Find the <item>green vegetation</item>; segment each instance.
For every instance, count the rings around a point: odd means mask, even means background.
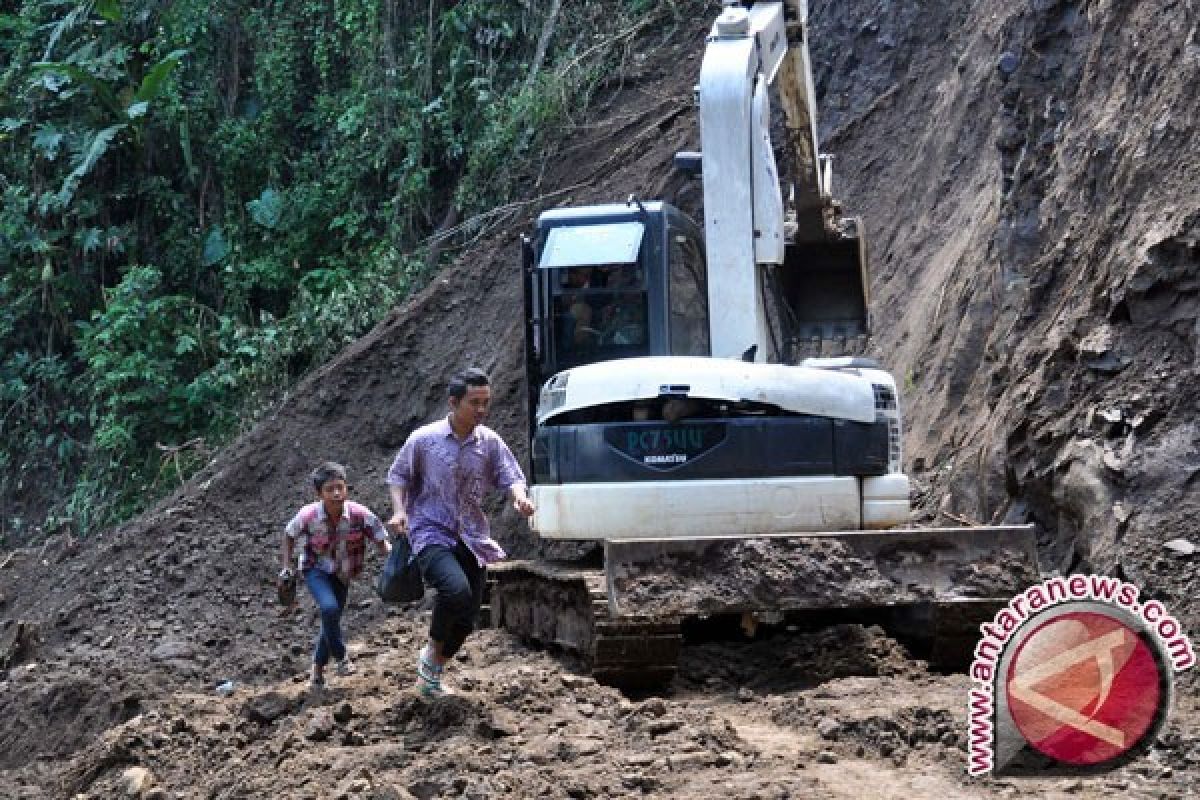
[[[0,11],[0,216],[0,536],[35,525],[83,533],[130,515],[183,479],[284,389],[363,332],[428,277],[432,258],[422,245],[449,220],[467,218],[515,196],[541,143],[612,73],[633,30],[672,20],[687,3],[587,2],[563,11],[555,0],[296,0],[151,3],[146,0],[23,0]]]

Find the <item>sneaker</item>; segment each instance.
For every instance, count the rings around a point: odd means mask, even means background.
[[[310,674],[310,678],[308,686],[311,691],[318,691],[324,689],[325,685],[325,680],[323,674],[314,674]]]
[[[357,671],[355,666],[347,656],[339,661],[336,667],[336,674],[340,676],[346,676],[354,674]]]
[[[419,694],[426,697],[440,697],[450,693],[441,681],[444,668],[435,664],[432,659],[432,653],[427,645],[419,655],[417,665],[417,689]]]
[[[442,697],[449,694],[448,690],[442,685],[440,681],[427,679],[423,676],[419,676],[416,685],[417,693],[424,697],[431,698]]]
[[[431,698],[438,698],[456,695],[456,690],[447,685],[440,679],[430,679],[419,674],[415,687],[418,694],[424,697]]]
[[[444,671],[444,667],[436,664],[433,659],[433,654],[428,645],[422,649],[419,655],[417,663],[417,673],[423,679],[433,682],[439,681]]]

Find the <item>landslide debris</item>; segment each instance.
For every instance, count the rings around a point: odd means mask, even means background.
[[[281,617],[270,601],[278,527],[308,496],[301,478],[327,457],[349,464],[357,498],[384,510],[383,471],[409,431],[442,411],[445,379],[461,364],[476,363],[495,375],[495,426],[520,449],[524,423],[516,235],[543,206],[661,196],[694,211],[699,193],[669,168],[675,150],[698,148],[691,99],[707,19],[691,19],[668,31],[643,31],[626,64],[528,182],[530,204],[512,210],[432,284],[309,379],[194,480],[138,520],[77,542],[58,537],[0,558],[0,795],[15,797],[728,797],[1183,797],[1191,791],[1200,763],[1195,686],[1183,675],[1175,715],[1148,756],[1108,776],[1076,781],[970,781],[964,773],[965,676],[931,674],[887,637],[859,625],[686,647],[675,687],[662,697],[627,698],[574,673],[572,662],[488,630],[472,639],[454,671],[463,695],[433,706],[410,695],[410,661],[424,629],[423,611],[386,611],[356,586],[346,624],[362,672],[316,699],[303,691],[314,611]],[[907,418],[906,460],[919,485],[920,521],[1036,521],[1046,568],[1106,570],[1134,581],[1197,630],[1198,560],[1162,546],[1177,538],[1200,541],[1197,519],[1197,399],[1200,209],[1196,130],[1200,60],[1196,11],[1189,3],[918,2],[813,2],[813,51],[824,131],[850,211],[863,214],[872,235],[874,354],[901,378]],[[538,550],[502,510],[497,525],[514,555]]]

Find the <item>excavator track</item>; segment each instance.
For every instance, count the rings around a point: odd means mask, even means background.
[[[517,560],[489,568],[489,613],[492,626],[506,630],[524,639],[572,653],[583,660],[593,676],[602,683],[629,689],[651,688],[664,685],[674,677],[682,639],[679,617],[615,617],[610,614],[607,580],[603,567],[590,568],[570,563]]]

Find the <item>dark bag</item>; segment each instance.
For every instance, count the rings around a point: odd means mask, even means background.
[[[413,602],[424,597],[424,586],[420,571],[407,536],[398,536],[393,538],[391,552],[381,571],[376,584],[377,593],[385,603],[402,603]]]

